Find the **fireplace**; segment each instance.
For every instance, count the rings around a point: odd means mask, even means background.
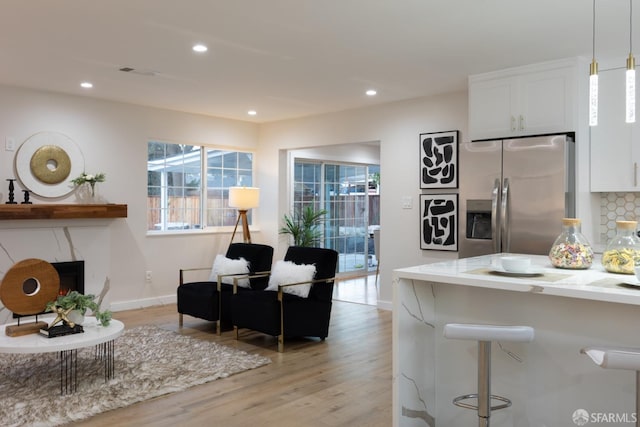
[[[84,261],[72,261],[70,262],[63,262],[51,263],[58,273],[60,277],[60,289],[59,294],[64,295],[71,291],[75,290],[84,295]]]
[[[84,278],[85,280],[84,269],[84,261],[71,261],[69,262],[55,262],[50,264],[56,269],[60,278],[59,295],[65,295],[69,292],[74,290],[84,294],[85,289]],[[28,279],[23,285],[23,291],[27,294],[37,291],[38,283],[33,279]],[[27,316],[22,316],[14,313],[12,318],[29,317]]]

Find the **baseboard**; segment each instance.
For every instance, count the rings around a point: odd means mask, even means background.
[[[391,301],[389,301],[377,300],[377,308],[389,311],[393,311],[392,310],[393,305]]]
[[[110,304],[110,310],[114,312],[121,311],[137,309],[161,305],[174,304],[176,303],[176,295],[174,294],[172,295],[168,295],[156,297],[134,300],[126,301],[114,302]]]

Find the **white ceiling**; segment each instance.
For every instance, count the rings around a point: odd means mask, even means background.
[[[465,89],[467,75],[509,67],[579,55],[590,57],[592,48],[592,1],[583,0],[139,0],[0,0],[0,84],[40,89],[261,123],[354,108]],[[625,0],[597,1],[596,50],[619,56],[622,67],[629,50],[629,2]],[[634,13],[634,45],[640,47],[640,7]],[[208,45],[209,52],[197,55],[190,50],[197,41]],[[142,75],[118,71],[124,65],[156,75]],[[81,89],[78,84],[87,79],[96,85],[90,90]],[[370,98],[363,93],[370,88],[378,89],[378,96]],[[257,116],[247,116],[248,109],[257,109]]]

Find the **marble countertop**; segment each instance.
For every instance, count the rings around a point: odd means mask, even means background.
[[[395,279],[406,279],[521,292],[529,292],[549,295],[635,305],[640,305],[640,284],[634,275],[614,274],[605,271],[598,256],[590,269],[582,270],[559,269],[552,266],[547,256],[531,255],[523,255],[531,258],[533,269],[540,274],[526,277],[505,274],[500,267],[500,257],[508,254],[495,254],[454,260],[405,268],[395,269],[393,273]]]

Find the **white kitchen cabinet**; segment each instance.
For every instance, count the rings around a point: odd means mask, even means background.
[[[592,192],[635,192],[640,191],[640,178],[638,168],[640,164],[640,148],[632,141],[640,141],[640,123],[629,124],[625,122],[625,68],[620,68],[599,72],[599,94],[598,125],[590,128],[590,161],[591,183],[590,187]]]
[[[478,75],[469,76],[469,131],[471,140],[476,140],[575,131],[575,94],[577,62],[573,60],[564,60]]]

